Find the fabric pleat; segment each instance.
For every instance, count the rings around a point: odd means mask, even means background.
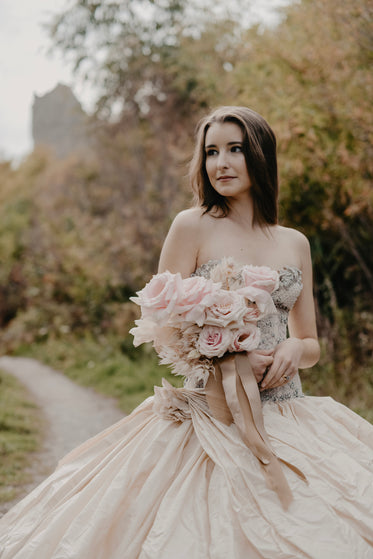
[[[175,422],[153,411],[153,397],[148,399],[130,415],[74,450],[60,462],[55,472],[0,520],[0,559],[7,559],[270,559],[310,558],[315,559],[373,559],[373,454],[372,425],[330,398],[304,397],[281,402],[266,402],[263,406],[263,416],[266,433],[274,452],[298,468],[307,478],[307,484],[290,468],[283,466],[283,471],[294,498],[285,511],[277,494],[267,487],[259,461],[243,441],[236,424],[227,425],[213,417],[200,394],[190,391],[190,418]]]

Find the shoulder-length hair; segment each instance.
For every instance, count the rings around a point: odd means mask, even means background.
[[[219,194],[211,185],[206,170],[206,161],[205,140],[207,131],[212,124],[231,122],[237,124],[243,132],[243,151],[249,176],[252,184],[251,191],[254,207],[254,223],[261,225],[277,224],[278,214],[278,181],[276,147],[276,139],[272,130],[263,117],[251,109],[244,107],[224,106],[215,110],[209,115],[201,120],[197,127],[196,147],[191,161],[189,174],[196,201],[207,213],[212,210],[217,211],[219,217],[226,217],[230,211],[229,199]]]

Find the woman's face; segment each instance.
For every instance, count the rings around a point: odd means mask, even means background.
[[[247,194],[251,186],[251,181],[249,176],[243,151],[243,133],[241,129],[237,124],[230,122],[224,123],[214,123],[208,128],[205,139],[206,171],[212,186],[218,193],[225,197],[231,197],[236,198]]]

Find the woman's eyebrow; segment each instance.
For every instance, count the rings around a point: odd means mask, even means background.
[[[227,143],[228,146],[232,145],[236,145],[238,144],[242,145],[244,143],[240,140],[236,140],[238,141],[231,141]],[[210,145],[205,145],[205,149],[212,148],[212,147],[216,147],[216,144],[208,144]]]

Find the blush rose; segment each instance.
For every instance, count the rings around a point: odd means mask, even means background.
[[[208,357],[222,357],[228,349],[232,341],[232,335],[230,329],[206,325],[202,329],[197,342],[197,349],[201,355]]]
[[[271,293],[279,287],[279,275],[277,271],[272,269],[267,266],[260,266],[244,265],[241,271],[242,279],[243,277],[244,286],[248,286],[261,289]]]
[[[174,322],[184,321],[194,323],[201,327],[204,322],[206,308],[212,305],[216,297],[220,290],[221,285],[203,277],[199,276],[194,276],[182,280],[183,286],[182,292],[178,293],[173,310],[176,316],[172,318]]]
[[[232,323],[241,324],[244,317],[248,312],[248,308],[245,301],[245,298],[234,291],[220,290],[216,295],[213,303],[210,307],[206,309],[206,313],[205,324],[211,325],[222,326],[222,327],[227,326]]]
[[[257,348],[260,342],[261,336],[259,328],[253,324],[247,324],[244,329],[236,330],[233,334],[233,339],[229,349],[230,352],[234,352],[251,351]]]
[[[131,300],[141,306],[142,314],[142,318],[146,318],[150,317],[155,322],[163,322],[167,321],[168,317],[174,310],[175,305],[178,299],[182,298],[183,286],[183,281],[180,273],[173,274],[167,271],[160,274],[156,274],[145,286],[141,291],[137,292],[137,297],[132,297]]]

